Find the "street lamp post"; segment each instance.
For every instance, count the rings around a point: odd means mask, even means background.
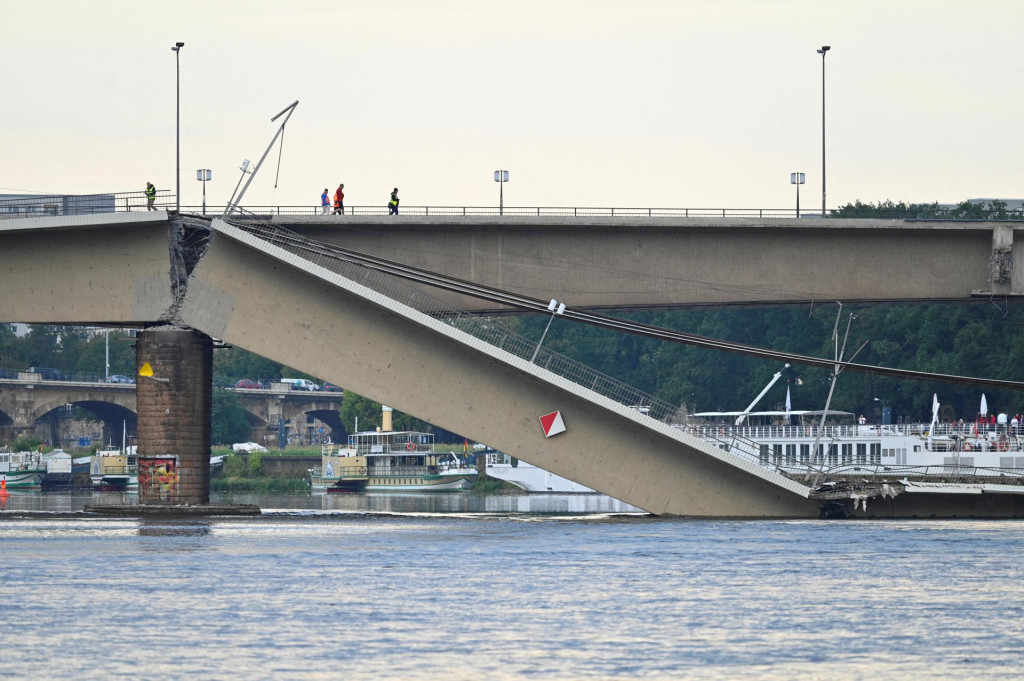
[[[212,171],[209,169],[199,169],[196,171],[197,175],[197,181],[201,181],[203,185],[202,212],[204,216],[206,213],[206,193],[205,186],[206,182],[212,180]]]
[[[171,49],[175,52],[176,58],[176,208],[180,214],[180,68],[179,64],[180,50],[186,43],[178,41]]]
[[[796,184],[796,217],[800,218],[800,194],[799,189],[800,185],[805,183],[805,174],[799,172],[797,173],[791,173],[791,184]]]
[[[826,137],[825,133],[826,129],[825,124],[825,54],[830,50],[830,46],[824,45],[816,52],[822,55],[822,217],[826,217]]]
[[[509,172],[506,170],[496,170],[494,173],[494,181],[499,183],[499,215],[503,215],[503,184],[509,181]]]

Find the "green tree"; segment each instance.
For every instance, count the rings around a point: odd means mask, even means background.
[[[248,477],[248,472],[246,462],[244,458],[237,454],[233,453],[225,457],[224,464],[223,473],[225,477],[236,478]]]
[[[213,391],[211,407],[211,441],[213,445],[231,444],[248,440],[250,428],[246,411],[241,400],[236,393],[230,391],[217,389]]]
[[[249,477],[262,477],[264,474],[264,469],[263,454],[259,452],[253,452],[249,454],[248,461],[248,471]]]
[[[216,350],[214,354],[214,378],[215,384],[229,386],[241,379],[262,380],[278,380],[282,375],[282,365],[235,346]]]

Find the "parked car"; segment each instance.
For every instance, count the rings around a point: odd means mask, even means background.
[[[312,381],[307,379],[293,378],[282,378],[281,382],[289,385],[290,389],[295,390],[320,391],[321,389],[319,385]]]
[[[105,380],[109,383],[126,384],[134,384],[135,380],[129,376],[121,375],[111,375]]]
[[[329,392],[343,392],[343,388],[328,382],[324,382],[322,390]]]
[[[255,381],[248,379],[241,379],[235,383],[234,387],[241,389],[261,389],[261,385]]]
[[[67,380],[67,376],[63,373],[53,368],[37,367],[30,367],[29,371],[32,373],[40,374],[43,380],[51,380],[60,381]]]

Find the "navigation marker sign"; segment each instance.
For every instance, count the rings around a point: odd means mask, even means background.
[[[545,437],[550,437],[566,431],[565,425],[559,410],[551,413],[541,416],[540,420]]]

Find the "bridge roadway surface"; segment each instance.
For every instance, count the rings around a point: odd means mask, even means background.
[[[1,321],[131,324],[170,323],[192,328],[341,385],[353,391],[491,445],[520,458],[656,514],[705,517],[814,517],[820,512],[807,487],[592,392],[220,221],[214,221],[215,234],[196,262],[184,262],[175,247],[178,232],[161,212],[150,214],[10,220],[0,224],[0,239],[14,267],[0,273],[6,295],[0,308]],[[487,282],[510,287],[508,267],[527,283],[529,296],[558,278],[560,290],[590,297],[594,306],[666,305],[663,264],[645,244],[646,235],[656,235],[660,249],[673,245],[680,263],[687,244],[713,240],[717,231],[762,265],[777,280],[786,271],[764,250],[775,236],[796,249],[792,231],[818,237],[806,258],[825,251],[831,234],[826,228],[749,226],[750,244],[744,244],[734,225],[713,231],[705,222],[685,228],[647,224],[630,236],[630,224],[601,225],[594,238],[607,244],[607,257],[633,260],[631,267],[612,267],[620,284],[591,289],[572,264],[591,271],[594,265],[576,252],[556,256],[557,248],[586,247],[587,224],[574,223],[549,240],[546,227],[528,230],[521,220],[506,228],[494,227],[501,237],[482,250],[502,271]],[[961,497],[904,494],[871,507],[876,517],[1022,515],[1018,497],[987,495]],[[984,270],[928,298],[966,298],[979,286],[984,287],[996,226],[985,224],[957,229],[944,225],[920,233],[946,233],[952,241],[946,245]],[[371,221],[409,250],[407,235],[419,228],[425,241],[427,217],[393,222],[364,220],[357,232],[364,234]],[[773,288],[774,298],[787,291],[794,301],[809,291],[826,290],[835,274],[790,257],[794,272],[813,270],[821,282],[800,286]],[[738,288],[723,280],[716,294],[701,281],[690,292],[704,291],[703,304],[716,303],[722,291],[744,292],[730,302],[757,302],[756,288]],[[520,251],[510,259],[503,234],[532,231],[534,264]],[[568,431],[545,439],[538,417],[556,409],[562,411]],[[933,255],[927,279],[939,282],[951,272],[939,265],[959,258]],[[471,250],[476,229],[467,225],[455,242]],[[871,261],[849,272],[864,272],[863,283],[880,279]],[[897,298],[909,299],[909,279],[897,268],[891,276],[908,285]],[[442,243],[454,220],[445,219],[434,232]],[[451,274],[487,276],[465,263]],[[703,264],[702,276],[735,267]],[[914,241],[893,225],[894,243]],[[854,259],[845,251],[831,254],[834,264]],[[514,241],[524,250],[530,240],[521,233]],[[878,260],[890,257],[877,239]],[[660,264],[644,267],[645,253]],[[838,246],[856,243],[846,235]],[[622,250],[632,239],[635,249]]]

